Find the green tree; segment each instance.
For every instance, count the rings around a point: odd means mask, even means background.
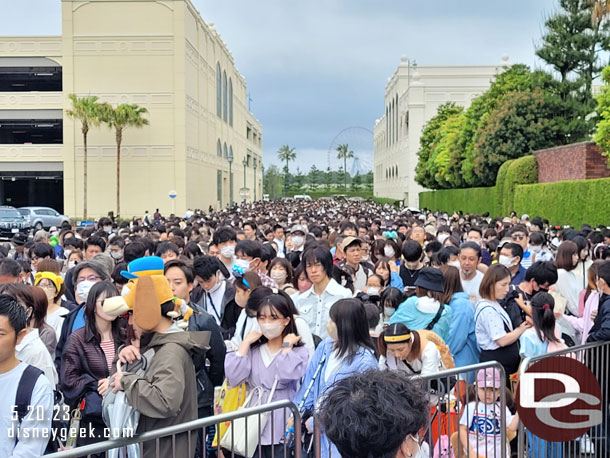
[[[352,190],[359,190],[362,183],[362,177],[359,172],[353,177],[352,182]]]
[[[340,144],[336,149],[338,153],[337,157],[339,160],[343,159],[344,163],[343,171],[344,179],[344,189],[347,189],[347,178],[348,174],[346,170],[346,160],[354,157],[353,151],[350,152],[348,144]]]
[[[278,157],[281,161],[285,161],[286,164],[284,170],[285,175],[284,180],[284,195],[288,184],[289,162],[295,160],[296,158],[295,148],[292,148],[287,145],[282,145],[278,151]]]
[[[607,23],[592,20],[596,8],[592,0],[560,0],[558,11],[548,17],[545,23],[546,32],[536,54],[549,65],[558,77],[556,92],[562,103],[560,115],[563,119],[564,143],[580,141],[589,138],[594,128],[594,122],[589,115],[594,112],[596,104],[592,92],[593,81],[599,76],[603,67],[600,61],[600,52],[608,49],[610,37]]]
[[[275,164],[265,170],[264,185],[265,193],[270,195],[271,198],[274,199],[278,198],[281,194],[281,190],[283,189],[283,181],[282,174],[280,170]]]
[[[148,113],[148,110],[135,104],[120,104],[115,108],[108,104],[103,104],[100,118],[102,122],[106,123],[108,127],[115,130],[115,138],[117,151],[116,174],[116,216],[120,216],[120,184],[121,146],[123,138],[123,134],[124,130],[131,127],[140,128],[149,124],[148,119],[143,116]]]
[[[331,185],[333,182],[333,175],[330,167],[329,166],[324,174],[324,182],[327,190],[330,190],[331,186]]]
[[[312,165],[308,174],[308,180],[310,184],[314,190],[317,189],[318,185],[320,185],[322,181],[322,172],[317,168],[315,164],[313,165]]]
[[[430,156],[428,163],[428,172],[433,177],[435,188],[447,188],[464,187],[465,183],[461,172],[461,168],[463,157],[463,152],[460,148],[459,141],[460,135],[465,123],[465,116],[462,112],[447,118],[440,128],[436,137],[436,142]]]
[[[598,96],[597,97],[597,111],[599,119],[594,137],[594,140],[601,149],[604,155],[610,158],[610,76],[610,65],[602,71],[602,78],[605,84],[602,87]]]
[[[295,189],[294,189],[297,194],[301,194],[303,190],[303,186],[305,181],[305,176],[300,169],[301,168],[297,166],[296,173],[294,176],[294,185]]]
[[[507,160],[525,156],[536,150],[559,144],[562,133],[560,121],[556,119],[556,114],[559,108],[556,99],[538,89],[515,92],[505,97],[498,107],[484,119],[477,142],[474,147],[474,172],[480,179],[483,186],[494,186],[499,166]]]
[[[447,120],[459,115],[463,112],[463,108],[457,106],[453,101],[439,106],[437,113],[424,127],[420,140],[420,150],[417,152],[418,160],[415,170],[416,174],[415,178],[416,182],[425,187],[434,189],[436,186],[436,182],[430,167],[430,159],[435,148],[439,140],[439,134],[442,127]]]
[[[83,135],[84,157],[84,175],[83,198],[83,219],[87,219],[88,210],[87,203],[88,162],[88,152],[87,137],[90,127],[95,126],[99,126],[100,122],[100,115],[101,105],[97,96],[92,96],[78,97],[74,94],[68,94],[72,104],[72,108],[68,109],[66,113],[70,118],[78,119],[81,123],[81,131]]]

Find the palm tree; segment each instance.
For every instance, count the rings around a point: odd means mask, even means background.
[[[117,211],[116,216],[120,216],[120,155],[123,132],[123,130],[129,127],[134,127],[139,128],[149,124],[149,120],[142,116],[148,112],[147,109],[134,104],[123,104],[119,105],[115,108],[108,104],[103,105],[101,120],[111,128],[115,128],[115,138],[117,147],[116,180],[117,184],[116,189],[116,207]]]
[[[88,160],[87,137],[90,126],[99,126],[100,122],[100,118],[101,104],[98,103],[99,98],[95,96],[78,97],[74,94],[68,94],[72,104],[72,108],[66,111],[67,116],[81,121],[81,131],[83,135],[84,155],[84,177],[83,200],[83,219],[87,220],[87,174]]]
[[[343,167],[344,177],[344,189],[347,189],[347,181],[346,162],[348,158],[353,158],[354,156],[353,151],[350,151],[348,144],[340,144],[337,148],[338,153],[337,158],[339,159],[343,159],[344,163],[344,169]]]
[[[278,158],[282,161],[286,162],[285,170],[284,189],[284,194],[285,194],[288,181],[289,166],[289,162],[296,160],[296,153],[294,152],[295,148],[291,148],[287,145],[282,145],[278,151]]]

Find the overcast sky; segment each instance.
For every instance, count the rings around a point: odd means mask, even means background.
[[[305,171],[314,163],[320,168],[326,168],[328,150],[336,135],[348,127],[361,127],[372,130],[375,120],[381,116],[384,108],[384,88],[388,77],[393,74],[403,54],[415,60],[418,65],[490,65],[500,63],[502,55],[508,55],[511,63],[525,63],[532,66],[539,65],[533,52],[542,35],[544,17],[555,9],[558,0],[513,0],[506,2],[483,0],[300,0],[193,0],[206,22],[213,22],[234,56],[239,71],[245,76],[252,99],[251,110],[263,125],[264,159],[266,166],[277,162],[277,149],[284,143],[296,148],[298,165]],[[60,0],[1,0],[0,35],[52,35],[61,33]],[[338,139],[365,146],[369,140],[365,130],[352,129]]]

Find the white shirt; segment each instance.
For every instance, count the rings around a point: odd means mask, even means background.
[[[277,256],[281,258],[285,257],[284,250],[284,240],[279,240],[275,238],[274,237],[273,242],[275,242],[278,247],[278,251]]]
[[[487,404],[473,401],[467,404],[460,419],[459,424],[467,426],[468,430],[469,443],[478,456],[492,457],[501,456],[501,427],[500,416],[504,414],[506,427],[511,422],[513,417],[508,408],[505,407],[503,413],[499,403]],[[510,456],[510,451],[509,444],[506,442],[506,456]]]
[[[554,287],[555,291],[565,298],[567,301],[566,307],[571,314],[575,316],[579,316],[579,306],[578,308],[580,292],[584,289],[582,285],[582,280],[574,271],[567,271],[564,269],[558,269],[558,280]]]
[[[18,359],[39,369],[42,370],[54,389],[58,382],[58,377],[54,363],[48,350],[42,341],[39,336],[38,329],[31,329],[23,338],[21,342],[15,347],[15,355]]]
[[[0,451],[0,456],[17,458],[36,457],[43,455],[49,439],[50,434],[46,434],[46,437],[42,437],[42,432],[50,433],[51,421],[53,414],[53,404],[54,400],[53,389],[46,377],[42,376],[38,377],[33,389],[30,401],[32,408],[24,418],[20,426],[16,420],[12,421],[13,411],[16,401],[17,388],[22,375],[28,364],[21,362],[15,368],[8,372],[0,375],[0,386],[4,392],[0,399]],[[18,430],[22,436],[15,447],[15,438]],[[31,437],[25,437],[26,431]]]
[[[477,304],[475,315],[475,332],[478,345],[483,350],[494,350],[500,348],[496,341],[507,334],[505,326],[512,331],[512,323],[508,314],[497,302],[493,301],[483,300]]]
[[[324,375],[326,382],[338,371],[343,363],[345,356],[339,357],[337,353],[337,350],[333,350],[331,353],[329,358],[326,364]]]
[[[469,295],[472,304],[478,303],[481,299],[479,294],[479,290],[484,274],[477,270],[475,275],[472,279],[468,280],[464,280],[460,272],[460,278],[463,290],[463,291]]]
[[[214,292],[210,293],[204,290],[204,301],[205,311],[211,315],[216,321],[219,326],[222,320],[223,312],[222,307],[222,303],[226,289],[226,281],[221,281],[219,286]],[[209,299],[211,296],[211,302]]]
[[[293,318],[295,318],[295,323],[297,330],[298,335],[301,336],[301,342],[305,345],[309,352],[309,358],[311,359],[315,352],[315,346],[312,333],[307,323],[304,319],[297,315]]]
[[[249,317],[244,309],[242,309],[236,323],[235,332],[233,337],[230,342],[236,350],[242,342],[244,337],[248,335],[251,331],[261,332],[258,322],[257,317]],[[243,338],[242,336],[242,330],[243,331]]]
[[[366,286],[368,278],[367,274],[362,266],[363,265],[358,265],[358,269],[355,274],[354,277],[354,289],[357,291],[362,291]],[[373,273],[371,272],[369,271],[369,273]]]
[[[56,310],[50,314],[46,315],[45,319],[46,323],[54,329],[56,334],[57,341],[59,341],[61,336],[61,332],[64,320],[65,320],[65,316],[69,314],[69,310],[64,307],[60,307],[60,308]]]
[[[438,373],[442,368],[442,361],[440,352],[434,343],[430,341],[428,341],[421,354],[420,358],[412,361],[407,364],[414,370],[411,370],[403,360],[397,360],[392,353],[388,351],[386,358],[381,354],[378,367],[382,370],[399,370],[411,374],[420,374],[424,376]]]
[[[321,295],[317,295],[314,290],[314,286],[304,292],[294,294],[292,298],[301,318],[307,323],[312,333],[318,336],[322,339],[328,337],[326,326],[330,319],[329,314],[330,309],[335,302],[341,299],[353,297],[350,290],[338,284],[334,279],[331,278],[324,291]]]

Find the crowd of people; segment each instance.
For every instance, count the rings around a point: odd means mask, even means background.
[[[367,385],[360,375],[375,371],[424,376],[487,361],[499,361],[508,376],[517,372],[522,359],[585,343],[610,340],[610,229],[603,227],[557,227],[538,217],[512,215],[506,218],[400,209],[368,202],[319,200],[309,201],[258,202],[216,211],[189,211],[184,219],[155,213],[121,222],[102,217],[91,227],[53,227],[28,236],[18,234],[0,246],[0,385],[7,391],[0,401],[0,427],[12,433],[0,437],[0,457],[34,457],[67,444],[52,437],[25,437],[24,431],[51,429],[52,412],[67,411],[67,423],[77,418],[93,433],[75,438],[77,446],[105,440],[104,404],[109,394],[123,392],[129,404],[139,412],[138,433],[214,415],[215,387],[245,385],[249,392],[256,389],[263,400],[294,400],[304,415],[304,432],[312,431],[314,414],[323,419],[322,456],[352,455],[331,423],[332,402],[343,402],[339,394],[340,380]],[[499,456],[500,443],[486,441],[486,451],[480,450],[480,435],[498,434],[497,427],[480,429],[481,419],[489,410],[515,428],[519,420],[514,412],[479,408],[476,400],[460,417],[461,444],[470,455]],[[257,457],[284,456],[285,413],[277,410],[262,429]],[[175,443],[159,441],[169,457],[171,447],[181,447],[180,457],[193,449],[193,456],[222,456],[224,446],[212,427],[189,444],[181,435]],[[148,293],[136,283],[151,275],[159,305],[144,316],[136,310],[113,314],[113,305],[137,292],[141,300]],[[482,404],[496,404],[500,387],[495,375],[466,373],[463,381],[476,387]],[[418,431],[423,424],[412,416],[405,420],[417,427],[396,441],[395,456],[416,456],[424,449]],[[144,450],[144,456],[156,456],[152,447]],[[418,407],[418,399],[402,400]],[[537,447],[553,446],[537,440]],[[160,318],[149,324],[149,314]]]

